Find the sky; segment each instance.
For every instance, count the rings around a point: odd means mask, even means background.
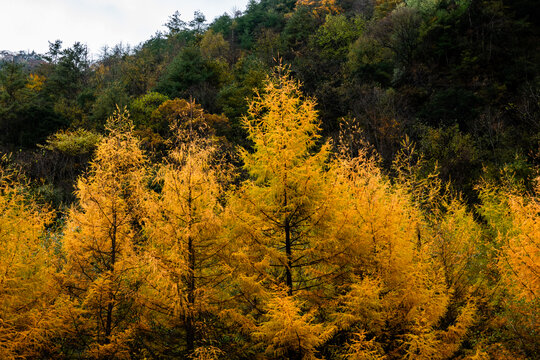
[[[232,14],[233,10],[244,11],[248,0],[0,0],[0,50],[17,51],[21,50],[42,53],[48,52],[48,41],[63,40],[63,47],[70,47],[76,40],[87,45],[91,54],[95,55],[99,54],[104,45],[111,47],[121,42],[134,46],[148,39],[158,31],[167,30],[163,25],[174,12],[178,10],[183,21],[192,20],[194,11],[200,10],[209,22],[225,12]]]

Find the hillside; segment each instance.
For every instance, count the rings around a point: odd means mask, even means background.
[[[0,358],[35,359],[351,359],[477,359],[535,359],[540,351],[539,333],[540,243],[540,8],[531,0],[251,0],[245,10],[208,20],[198,11],[190,21],[177,12],[168,17],[164,30],[134,47],[120,45],[104,49],[97,60],[91,60],[83,39],[71,46],[51,40],[47,54],[0,51],[0,243],[4,251],[0,256]]]

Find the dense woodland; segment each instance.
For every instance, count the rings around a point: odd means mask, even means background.
[[[82,42],[65,48],[60,40],[51,42],[39,62],[0,62],[0,359],[331,359],[354,360],[431,359],[537,359],[540,352],[540,96],[539,7],[533,0],[252,0],[244,11],[222,15],[209,23],[199,11],[187,22],[179,12],[171,15],[162,31],[134,48],[122,45],[104,49],[94,62]]]

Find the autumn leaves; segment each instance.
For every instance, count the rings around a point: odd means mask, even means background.
[[[460,200],[444,192],[436,178],[415,179],[405,156],[395,168],[400,175],[392,182],[363,150],[355,157],[333,152],[331,142],[321,142],[314,100],[303,97],[299,84],[285,73],[267,80],[264,91],[254,99],[243,122],[253,149],[238,149],[245,170],[234,172],[223,160],[213,141],[194,134],[192,126],[171,125],[179,139],[161,164],[151,164],[140,149],[127,113],[119,112],[107,122],[109,135],[101,141],[88,172],[77,184],[78,204],[70,210],[64,227],[56,234],[45,228],[51,214],[20,193],[19,186],[2,178],[0,238],[6,251],[1,256],[0,354],[5,358],[57,357],[62,358],[140,359],[185,358],[212,359],[416,359],[481,359],[502,348],[514,357],[534,349],[538,345],[517,346],[509,326],[526,335],[537,330],[535,322],[521,324],[505,310],[524,303],[523,316],[532,316],[538,308],[538,200],[516,195],[505,199],[507,206],[501,205],[501,191],[485,187],[482,211],[489,225],[480,225]],[[510,295],[504,304],[497,303],[502,295]],[[187,116],[184,121],[200,121]]]

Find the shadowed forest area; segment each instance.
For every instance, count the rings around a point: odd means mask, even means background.
[[[0,63],[0,267],[0,359],[287,359],[291,360],[496,359],[536,359],[540,352],[539,297],[540,287],[540,71],[538,5],[534,0],[251,0],[245,11],[222,15],[209,23],[200,11],[188,22],[177,12],[169,17],[164,30],[134,48],[121,45],[103,49],[97,61],[80,42],[66,48],[60,40],[50,42],[48,53]]]

